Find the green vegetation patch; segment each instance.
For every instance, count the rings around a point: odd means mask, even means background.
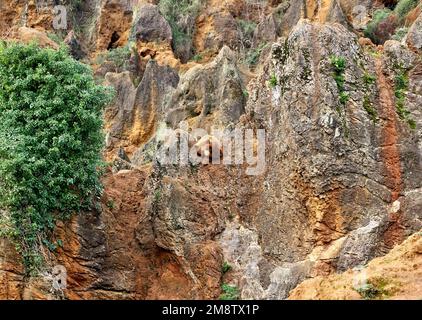
[[[359,293],[363,299],[370,300],[376,300],[385,299],[391,297],[395,292],[397,288],[391,281],[385,278],[381,277],[373,277],[375,278],[369,279],[367,283],[360,287],[355,289]]]
[[[333,77],[337,85],[337,86],[339,93],[339,100],[342,105],[345,105],[349,99],[349,94],[346,92],[345,87],[345,75],[344,75],[346,68],[346,61],[344,57],[331,56],[330,59],[331,64],[334,70],[334,72]]]
[[[131,55],[132,47],[133,43],[129,43],[128,45],[121,47],[115,48],[100,54],[96,59],[96,63],[98,64],[102,64],[107,61],[112,62],[116,67],[117,68],[121,69],[125,69],[129,66],[128,65]]]
[[[268,82],[268,84],[271,88],[275,88],[277,86],[278,82],[276,75],[273,73],[270,78]]]
[[[27,272],[36,274],[43,262],[39,247],[46,244],[57,220],[67,219],[73,214],[93,207],[102,189],[100,182],[101,151],[103,146],[104,137],[102,132],[103,120],[102,116],[103,108],[110,100],[112,95],[108,88],[96,85],[89,67],[72,59],[64,48],[57,51],[50,49],[43,49],[35,44],[26,45],[2,42],[0,46],[0,212],[8,227],[7,235],[15,242],[18,250],[22,255]]]
[[[240,294],[238,289],[236,286],[227,284],[223,284],[222,286],[222,290],[223,292],[220,296],[220,300],[239,300]]]
[[[395,72],[396,73],[395,78],[395,87],[396,109],[397,113],[400,119],[407,122],[411,129],[416,129],[416,122],[411,117],[411,113],[407,109],[405,105],[406,97],[406,93],[408,89],[409,85],[409,80],[407,70],[401,67],[396,67]]]
[[[195,21],[202,7],[204,0],[161,0],[158,5],[161,13],[168,22],[172,30],[173,40],[173,45],[177,52],[178,48],[182,48],[191,42],[194,33]]]
[[[378,122],[379,120],[377,111],[374,107],[370,97],[372,92],[373,91],[371,87],[375,84],[376,80],[376,76],[370,74],[366,72],[364,73],[363,80],[366,94],[365,94],[363,102],[363,107],[374,124]]]
[[[228,262],[224,262],[222,266],[222,273],[224,274],[228,272],[232,269],[232,267]]]
[[[394,12],[398,17],[401,21],[405,19],[408,13],[417,6],[420,1],[421,0],[400,0],[397,4],[394,10]]]

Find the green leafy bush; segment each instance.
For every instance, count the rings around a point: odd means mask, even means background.
[[[344,74],[346,69],[346,59],[343,57],[331,56],[330,59],[331,64],[334,70],[334,76],[333,74],[334,79],[336,82],[339,93],[339,100],[342,105],[345,105],[349,99],[349,95],[345,90],[345,78]]]
[[[238,300],[240,296],[238,288],[235,286],[227,284],[223,284],[222,286],[222,290],[223,292],[220,296],[220,300]]]
[[[46,242],[58,219],[67,219],[74,213],[91,208],[101,189],[98,170],[101,163],[101,152],[104,139],[102,131],[102,110],[111,97],[110,91],[106,88],[95,84],[90,69],[86,66],[72,59],[64,48],[57,51],[50,49],[43,49],[35,44],[28,45],[2,42],[0,46],[0,211],[9,217],[10,235],[15,241],[18,249],[21,253],[28,272],[36,272],[43,260],[38,252],[41,245]]]

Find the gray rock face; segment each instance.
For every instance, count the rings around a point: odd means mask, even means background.
[[[269,14],[263,21],[258,24],[256,29],[254,33],[254,42],[255,44],[260,43],[266,43],[270,42],[270,43],[276,40],[279,34],[279,24],[277,20],[277,18],[275,14]]]
[[[219,239],[226,260],[228,261],[236,273],[241,290],[242,299],[261,299],[278,300],[287,298],[290,290],[303,280],[311,268],[313,263],[310,261],[303,261],[292,264],[284,264],[278,265],[272,261],[268,256],[264,255],[263,250],[259,243],[257,233],[234,222],[227,224],[225,229]]]
[[[133,26],[134,34],[135,38],[140,41],[148,42],[159,41],[172,42],[172,31],[170,25],[160,13],[158,8],[156,5],[148,4],[140,6],[138,15]]]
[[[355,266],[368,263],[369,259],[376,254],[377,241],[379,233],[383,231],[379,230],[380,223],[376,221],[370,221],[368,225],[357,229],[349,233],[340,253],[337,263],[337,271],[344,271],[348,269],[352,266]]]
[[[176,127],[180,122],[189,118],[196,118],[196,122],[197,126],[206,126],[209,119],[212,118],[215,125],[221,125],[226,126],[237,121],[244,112],[245,101],[244,88],[240,74],[237,68],[234,53],[227,47],[223,47],[216,59],[207,65],[194,67],[183,75],[177,88],[166,107],[169,111],[166,120],[172,127]]]
[[[414,49],[415,50],[421,50],[422,48],[422,15],[419,15],[418,19],[416,20],[409,30],[408,34],[407,35],[406,41],[410,48]]]
[[[409,234],[420,228],[421,217],[420,202],[414,196],[420,193],[421,179],[412,177],[406,172],[421,172],[420,126],[413,130],[397,116],[392,79],[397,75],[392,67],[398,63],[409,72],[410,83],[405,105],[415,119],[420,119],[419,107],[421,96],[419,81],[420,60],[398,42],[387,43],[384,57],[375,59],[361,50],[354,35],[340,25],[321,25],[300,21],[288,37],[273,46],[271,63],[264,67],[262,74],[249,85],[250,98],[246,108],[247,115],[254,119],[255,123],[266,129],[268,135],[267,170],[258,202],[262,205],[256,212],[254,223],[264,255],[271,257],[283,268],[289,263],[294,265],[300,261],[315,261],[314,266],[299,277],[318,274],[347,269],[365,263],[375,256],[383,254]],[[345,62],[345,90],[349,98],[345,104],[340,103],[331,57],[342,57]],[[365,108],[368,103],[376,110],[378,121],[374,124]],[[377,78],[373,84],[367,85],[364,80],[367,73]],[[277,79],[277,86],[263,86],[272,76]],[[290,286],[286,283],[278,289],[281,297],[284,289]]]
[[[250,121],[247,126],[267,129],[267,172],[261,177],[247,177],[237,168],[214,167],[184,168],[155,164],[150,194],[151,204],[148,210],[155,232],[155,243],[188,261],[192,246],[208,242],[221,246],[224,258],[233,268],[231,282],[239,287],[243,299],[285,299],[293,288],[307,277],[340,271],[364,264],[374,257],[384,254],[411,233],[419,229],[422,222],[420,116],[420,60],[404,46],[394,41],[386,42],[384,56],[375,58],[360,47],[355,35],[339,24],[321,25],[302,20],[286,38],[273,45],[271,57],[259,76],[248,85],[250,96],[244,111]],[[197,118],[197,126],[211,124],[245,126],[237,117],[224,117],[227,96],[224,87],[235,68],[226,47],[213,63],[192,69],[183,76],[170,101],[167,120],[174,127],[183,119]],[[406,95],[406,107],[418,123],[415,131],[397,115],[393,81],[397,74],[396,65],[402,66],[409,73],[409,89]],[[333,66],[334,57],[345,61],[343,90],[349,98],[342,104]],[[375,110],[376,122],[368,111],[368,105]],[[196,280],[195,271],[187,266],[187,272]],[[204,110],[204,101],[211,101],[210,108]],[[276,78],[276,85],[269,85],[270,78]],[[233,82],[241,89],[241,80]],[[212,89],[204,89],[204,85],[212,85]],[[368,74],[375,79],[368,83]]]
[[[116,99],[106,111],[107,155],[117,156],[109,173],[104,179],[106,189],[100,213],[92,212],[73,219],[71,228],[62,226],[58,230],[69,244],[60,258],[69,268],[69,292],[78,298],[219,298],[222,282],[238,286],[242,299],[286,299],[293,288],[305,278],[342,271],[365,264],[374,257],[384,254],[408,235],[422,228],[422,65],[419,51],[420,17],[411,29],[406,42],[387,41],[382,51],[374,53],[359,45],[356,35],[348,30],[346,18],[356,5],[371,6],[373,1],[331,1],[324,17],[314,16],[304,4],[311,1],[273,1],[274,5],[280,4],[256,29],[255,42],[273,42],[268,61],[257,67],[257,74],[246,88],[236,62],[238,57],[225,45],[237,40],[234,14],[225,12],[214,17],[218,35],[209,35],[209,45],[222,49],[213,62],[193,67],[180,77],[173,69],[150,60],[144,70],[133,55],[132,72],[108,73],[105,80],[117,91]],[[243,169],[235,166],[194,165],[164,165],[157,154],[159,133],[163,122],[174,128],[183,120],[187,120],[192,127],[254,128],[266,130],[266,172],[259,176],[246,176]],[[145,5],[134,27],[137,40],[171,42],[171,30],[154,5]],[[11,269],[15,263],[0,255],[0,283],[10,282],[19,298],[23,272]],[[396,97],[396,81],[408,78],[401,102]],[[233,270],[222,275],[221,267],[227,261]],[[143,75],[138,86],[133,83],[133,74]],[[0,240],[0,253],[9,252],[8,246]],[[338,76],[334,65],[344,65]],[[399,116],[400,102],[406,116]],[[363,28],[364,19],[355,28]],[[317,23],[301,19],[306,16]],[[227,29],[234,31],[224,36]]]

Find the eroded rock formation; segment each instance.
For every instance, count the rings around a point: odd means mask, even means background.
[[[62,240],[64,246],[53,253],[44,248],[47,263],[44,272],[35,277],[27,277],[12,243],[3,238],[0,243],[0,298],[14,299],[218,299],[223,282],[239,287],[241,299],[286,299],[292,291],[291,298],[360,297],[350,285],[351,268],[359,268],[377,257],[400,259],[406,269],[401,278],[412,279],[418,276],[410,266],[420,264],[420,242],[415,234],[401,247],[395,247],[422,228],[422,103],[421,16],[414,17],[404,41],[391,40],[377,47],[360,33],[371,19],[371,10],[383,6],[382,1],[263,1],[253,5],[243,0],[205,1],[194,23],[196,28],[189,49],[197,53],[196,58],[186,63],[175,50],[173,30],[159,10],[159,1],[130,1],[88,0],[81,9],[87,16],[74,16],[81,23],[94,16],[95,23],[86,27],[85,37],[72,32],[65,43],[78,45],[77,56],[94,65],[98,79],[115,88],[115,99],[105,111],[107,141],[104,158],[114,163],[103,178],[105,189],[100,208],[92,212],[84,212],[57,226],[54,238]],[[197,165],[176,166],[163,164],[157,152],[161,127],[177,128],[185,120],[191,128],[266,129],[266,171],[258,176],[245,175],[245,166]],[[42,32],[50,30],[51,14],[31,11],[32,2],[6,0],[0,13],[0,35],[4,38],[16,38],[20,30],[45,40],[50,47],[58,46]],[[128,64],[112,70],[94,60],[101,53],[130,44]],[[399,75],[408,80],[404,96],[405,112],[399,113],[396,83]],[[348,286],[347,293],[327,293],[337,282]],[[256,28],[246,36],[240,20],[253,24]],[[335,68],[336,58],[344,62],[340,79]],[[248,69],[243,61],[254,55],[254,65]],[[11,24],[24,28],[14,28],[13,35],[6,32]],[[229,273],[221,271],[224,263],[231,265]],[[18,23],[25,12],[25,25]],[[346,271],[343,276],[331,274]],[[66,285],[58,283],[64,277]]]

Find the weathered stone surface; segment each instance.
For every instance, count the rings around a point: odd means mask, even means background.
[[[324,278],[318,277],[304,281],[296,288],[290,292],[289,300],[357,300],[369,297],[359,294],[357,290],[365,288],[365,285],[370,284],[381,292],[377,293],[375,299],[412,300],[419,300],[422,294],[422,257],[421,252],[422,244],[421,233],[419,232],[410,237],[402,244],[396,247],[389,253],[386,256],[375,259],[366,266],[361,268],[357,268],[340,274],[334,274]]]
[[[5,38],[12,38],[16,36],[16,33],[20,27],[25,27],[42,31],[53,31],[53,18],[51,8],[55,4],[55,0],[46,0],[41,3],[37,3],[36,1],[9,0],[7,1],[4,0],[0,2],[0,37]]]
[[[242,299],[285,299],[293,289],[292,298],[312,297],[359,298],[357,292],[350,288],[334,293],[331,274],[345,270],[348,279],[337,282],[350,287],[349,269],[367,264],[375,257],[385,255],[410,234],[422,228],[422,91],[422,64],[417,52],[417,21],[404,42],[390,41],[377,48],[348,30],[363,28],[369,20],[353,9],[373,9],[374,1],[274,1],[254,9],[241,0],[209,1],[197,21],[193,44],[199,52],[211,49],[204,62],[185,63],[175,58],[170,43],[172,35],[155,6],[147,5],[145,20],[138,20],[139,37],[126,72],[107,73],[106,82],[117,90],[115,101],[106,109],[107,160],[112,160],[111,168],[104,178],[105,191],[100,210],[79,215],[69,222],[58,224],[55,237],[64,241],[40,277],[25,279],[19,257],[8,242],[0,241],[0,297],[11,299],[217,299],[221,291],[221,283],[238,286]],[[266,172],[259,176],[246,176],[242,166],[186,165],[164,165],[157,153],[163,122],[174,128],[185,119],[191,127],[250,128],[267,130]],[[99,1],[96,44],[99,51],[126,44],[133,13],[141,1]],[[253,45],[268,42],[271,49],[266,62],[264,53],[254,73],[243,71],[235,51],[240,42],[238,20],[259,21]],[[418,294],[420,274],[411,269],[420,262],[415,257],[422,252],[418,240],[413,237],[410,245],[390,256],[401,261],[394,272],[398,278],[402,268],[406,286]],[[395,83],[400,71],[409,79],[403,105],[414,122],[414,129],[398,116]],[[332,57],[343,58],[345,62],[343,94],[347,94],[347,100],[341,104],[339,88],[334,76]],[[66,288],[58,285],[58,265],[66,268]],[[223,274],[223,262],[230,263],[231,270]],[[317,279],[307,281],[296,290],[296,286],[309,276]],[[115,67],[104,65],[98,76]],[[211,62],[213,51],[221,51]],[[185,52],[193,53],[190,43]]]
[[[197,18],[196,29],[194,36],[193,43],[196,50],[200,52],[207,50],[213,52],[219,52],[223,46],[227,46],[234,50],[239,44],[240,40],[240,36],[236,19],[234,18],[240,15],[245,5],[244,1],[240,0],[231,0],[223,2],[217,1],[212,1],[211,5],[207,6]]]
[[[420,14],[418,18],[413,24],[409,30],[409,31],[406,38],[407,45],[414,50],[421,50],[422,48],[422,15]]]
[[[128,39],[132,23],[134,6],[131,1],[109,0],[101,0],[101,1],[93,13],[98,17],[96,24],[96,31],[94,35],[96,42],[96,50],[99,51],[107,50],[120,47],[126,43]]]
[[[154,60],[150,60],[147,65],[141,83],[135,88],[128,71],[120,74],[110,73],[106,75],[107,82],[115,88],[117,92],[117,96],[112,104],[106,111],[106,117],[108,125],[107,130],[107,148],[111,151],[119,147],[130,147],[125,151],[132,155],[136,148],[147,142],[154,132],[156,124],[164,110],[164,104],[168,96],[177,85],[179,78],[177,74],[169,67],[165,66],[159,66]]]
[[[138,10],[138,15],[134,23],[133,28],[134,35],[137,40],[145,42],[158,41],[172,42],[172,32],[171,28],[169,24],[160,13],[156,5],[146,4],[141,6]]]
[[[216,59],[207,65],[197,66],[191,69],[182,76],[179,84],[176,90],[173,94],[167,105],[168,113],[166,120],[172,127],[176,127],[180,121],[189,119],[196,122],[195,125],[206,129],[212,118],[213,124],[225,126],[237,122],[240,116],[244,113],[245,97],[243,93],[244,86],[239,72],[236,65],[236,60],[232,51],[227,47],[223,47]]]
[[[385,60],[375,61],[360,50],[355,37],[340,25],[320,25],[302,21],[293,30],[289,37],[273,46],[272,63],[265,67],[262,74],[249,87],[250,97],[246,110],[249,116],[266,129],[269,136],[267,167],[259,207],[254,222],[263,252],[281,262],[294,264],[300,261],[316,261],[310,274],[326,274],[339,268],[343,270],[368,261],[374,256],[383,254],[410,233],[420,227],[419,201],[405,197],[407,193],[418,194],[421,185],[404,173],[420,171],[419,131],[413,131],[396,115],[393,87],[386,76],[394,78],[389,67],[393,60],[394,44],[387,44]],[[330,60],[332,56],[344,57],[346,62],[345,79],[345,89],[351,97],[344,107],[340,103]],[[373,124],[363,107],[365,97],[368,93],[380,119],[377,124]],[[403,66],[411,66],[410,76],[420,68],[411,53],[400,47]],[[406,107],[413,110],[421,95],[417,86],[413,86]],[[378,84],[366,89],[363,80],[365,73],[376,74]],[[273,88],[265,84],[273,73],[277,79],[277,85]],[[363,232],[374,218],[378,221],[379,227]],[[399,210],[391,209],[396,200],[399,204]],[[410,157],[416,161],[407,161],[411,149],[415,150]],[[403,205],[408,202],[412,203],[406,212]],[[414,113],[415,119],[419,119],[419,113]]]
[[[22,42],[27,43],[36,42],[42,47],[47,47],[55,49],[59,49],[59,45],[49,38],[46,33],[43,32],[32,28],[22,27],[18,29],[17,38],[17,39]]]
[[[16,300],[21,298],[21,294],[24,284],[24,270],[20,262],[20,256],[16,252],[12,243],[4,239],[0,239],[0,299]]]

